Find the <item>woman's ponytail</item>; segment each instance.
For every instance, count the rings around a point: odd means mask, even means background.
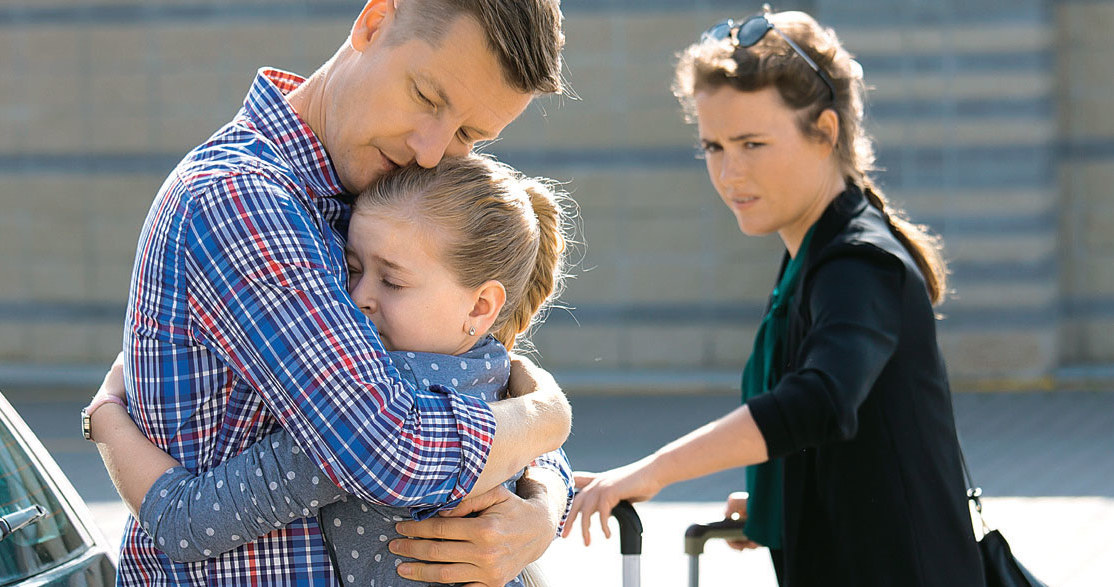
[[[892,232],[898,239],[913,258],[923,276],[930,299],[935,306],[944,301],[947,291],[947,267],[943,255],[942,239],[938,236],[930,234],[925,226],[914,224],[906,218],[903,210],[889,209],[887,199],[865,175],[861,180],[864,184],[863,191],[869,202],[884,215]]]

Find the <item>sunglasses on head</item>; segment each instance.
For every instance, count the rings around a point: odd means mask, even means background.
[[[701,35],[701,42],[710,41],[721,41],[725,39],[730,39],[732,46],[739,48],[748,48],[754,46],[771,30],[775,32],[801,57],[820,78],[829,90],[831,99],[834,103],[836,95],[834,85],[829,77],[803,49],[789,37],[781,31],[763,15],[756,15],[737,24],[733,19],[727,19],[712,26]]]

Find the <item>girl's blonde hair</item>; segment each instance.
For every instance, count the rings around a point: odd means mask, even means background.
[[[831,109],[837,114],[840,124],[835,148],[843,176],[862,190],[873,205],[884,213],[892,231],[912,256],[924,278],[932,303],[942,303],[946,292],[947,268],[942,253],[942,240],[937,236],[929,234],[926,227],[909,222],[903,211],[888,206],[887,200],[869,175],[875,168],[874,142],[863,126],[865,86],[861,67],[843,46],[832,29],[823,27],[808,14],[801,12],[766,13],[766,18],[801,47],[831,79],[835,92],[834,98],[822,79],[776,32],[770,31],[752,47],[734,47],[729,40],[698,42],[683,51],[676,66],[673,90],[690,122],[695,119],[695,95],[728,86],[740,92],[751,92],[774,86],[786,105],[800,113],[799,128],[804,135],[820,139],[826,138],[815,124],[823,110]]]
[[[559,294],[565,270],[566,238],[569,222],[564,203],[572,200],[554,188],[555,182],[540,178],[530,178],[489,156],[472,154],[459,158],[447,158],[434,168],[405,167],[388,174],[358,197],[354,205],[355,213],[378,206],[389,206],[401,210],[440,233],[444,257],[441,261],[453,272],[462,288],[476,288],[489,280],[498,280],[506,289],[506,301],[490,330],[491,334],[509,349],[513,348],[517,337],[529,329],[537,315]]]

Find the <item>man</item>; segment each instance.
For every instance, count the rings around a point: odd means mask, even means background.
[[[374,327],[347,298],[342,235],[349,195],[364,190],[386,171],[409,164],[433,166],[445,156],[464,155],[477,141],[494,138],[540,93],[561,90],[559,0],[370,0],[359,15],[344,46],[309,79],[270,69],[261,70],[236,118],[181,161],[157,195],[140,237],[125,326],[125,376],[131,414],[150,439],[192,470],[202,472],[243,450],[279,424],[287,429],[338,486],[359,497],[389,505],[449,508],[474,495],[455,515],[482,508],[480,519],[438,517],[401,526],[406,536],[454,541],[398,540],[393,551],[433,563],[400,565],[398,573],[412,579],[502,585],[543,552],[565,510],[568,494],[567,463],[553,462],[531,469],[518,497],[500,492],[496,485],[539,455],[560,445],[569,431],[568,405],[547,374],[520,363],[512,374],[512,387],[525,396],[489,405],[439,389],[409,390],[386,358]],[[177,564],[166,559],[132,518],[128,520],[118,573],[122,584],[333,584],[336,580],[315,519],[299,520],[241,548],[203,563]]]

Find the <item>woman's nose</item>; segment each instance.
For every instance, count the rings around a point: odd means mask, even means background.
[[[745,173],[744,164],[741,158],[730,153],[724,153],[721,159],[719,174],[720,181],[724,183],[730,183],[742,179]]]

